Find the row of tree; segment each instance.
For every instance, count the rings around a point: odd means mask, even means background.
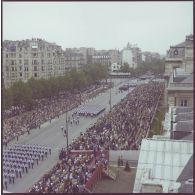
[[[70,71],[65,74],[65,76],[56,77],[52,77],[48,80],[44,79],[36,79],[32,78],[26,82],[20,81],[15,82],[11,87],[7,88],[2,88],[2,92],[3,110],[8,109],[12,106],[21,106],[23,105],[27,107],[31,108],[34,103],[34,99],[48,98],[57,95],[63,91],[72,92],[76,90],[82,90],[96,83],[100,80],[108,78],[108,68],[105,66],[95,64],[97,65],[85,65],[82,69],[78,70],[74,68]]]
[[[138,65],[138,67],[134,69],[129,67],[129,64],[127,63],[123,63],[125,64],[121,66],[121,72],[130,72],[131,74],[131,75],[135,76],[143,74],[147,72],[148,71],[150,71],[154,73],[155,74],[160,74],[164,73],[165,62],[164,59],[154,59],[150,62],[143,62],[142,64]]]

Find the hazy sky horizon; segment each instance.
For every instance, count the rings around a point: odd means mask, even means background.
[[[193,33],[193,2],[169,2],[164,2],[3,2],[3,40],[19,40],[35,38],[42,38],[49,42],[54,42],[59,45],[61,45],[63,49],[77,47],[93,47],[96,49],[123,49],[129,41],[132,44],[136,44],[140,47],[142,51],[146,51],[157,52],[164,55],[171,45],[177,44],[185,40],[185,36]]]

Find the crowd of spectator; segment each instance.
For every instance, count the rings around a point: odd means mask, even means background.
[[[34,193],[81,193],[85,191],[85,185],[87,181],[91,178],[93,173],[96,169],[97,167],[103,165],[105,169],[108,165],[108,161],[105,157],[105,151],[101,151],[100,153],[79,153],[73,154],[75,153],[68,153],[65,151],[61,153],[60,161],[46,174],[36,183],[30,188],[29,192]]]
[[[63,151],[60,155],[60,161],[32,187],[29,191],[35,193],[35,192],[52,193],[56,192],[73,193],[84,192],[86,183],[91,177],[93,173],[98,166],[103,165],[106,169],[108,162],[104,155],[104,151],[113,150],[123,150],[138,149],[140,145],[142,138],[146,137],[152,121],[160,96],[163,91],[163,83],[159,82],[148,82],[150,83],[140,85],[135,88],[124,98],[123,98],[119,104],[113,106],[112,111],[99,118],[93,126],[89,128],[77,138],[73,140],[69,146],[68,151]],[[64,104],[59,102],[55,104],[55,100],[49,105],[56,105],[53,107],[57,107],[60,105],[58,110],[47,111],[47,107],[40,103],[43,108],[39,111],[47,114],[47,115],[54,117],[63,109]],[[90,150],[95,151],[89,155],[84,153],[74,155],[69,152],[73,150]],[[78,101],[78,95],[75,99],[76,104]],[[37,116],[38,111],[32,116]],[[96,153],[100,153],[99,157]],[[85,97],[83,101],[86,101]],[[46,118],[47,120],[51,117]]]
[[[105,91],[108,87],[109,86],[105,87],[100,86],[99,88],[95,87],[91,89],[91,90],[87,92],[83,92],[82,94],[59,94],[58,96],[49,98],[45,98],[40,100],[35,100],[35,103],[36,102],[31,111],[25,111],[24,107],[20,107],[21,109],[20,111],[19,107],[13,107],[8,111],[3,113],[7,113],[7,115],[5,114],[5,118],[3,118],[3,144],[7,145],[7,143],[15,138],[17,138],[21,135],[25,133],[26,133],[30,134],[30,130],[36,128],[40,127],[44,122],[49,121],[51,122],[51,120],[57,117],[59,118],[60,115],[66,112],[66,109],[70,110],[76,107],[90,98],[94,97],[98,94]],[[14,117],[9,117],[9,116],[13,116]],[[23,113],[24,110],[25,112]]]
[[[51,148],[47,146],[44,146],[35,144],[31,145],[27,144],[23,145],[19,144],[15,144],[13,145],[8,147],[3,153],[3,186],[6,191],[9,185],[13,183],[14,184],[15,183],[15,179],[19,178],[23,178],[22,177],[23,174],[28,173],[29,169],[33,169],[35,164],[38,165],[39,161],[43,161],[50,153],[51,156]]]
[[[120,103],[113,107],[112,111],[99,119],[95,125],[90,128],[84,133],[80,133],[80,135],[77,139],[73,139],[72,143],[69,146],[68,151],[65,150],[59,155],[60,161],[55,167],[30,189],[30,192],[46,192],[44,193],[58,192],[73,193],[84,192],[84,187],[86,183],[90,178],[98,165],[103,164],[107,167],[108,163],[104,155],[99,155],[102,157],[97,160],[95,154],[99,151],[103,151],[111,149],[116,150],[138,149],[138,148],[142,138],[145,137],[150,127],[152,118],[155,112],[158,101],[163,89],[163,83],[151,82],[149,84],[145,84],[138,86],[120,102]],[[95,152],[90,155],[78,155],[74,156],[68,155],[71,150],[92,150]],[[92,165],[90,169],[88,165],[95,159],[95,167]]]
[[[99,119],[93,126],[86,130],[86,132],[81,134],[77,139],[73,141],[69,148],[69,149],[80,150],[78,149],[91,150],[103,147],[105,150],[123,150],[138,149],[140,145],[141,141],[147,134],[151,124],[153,115],[155,114],[155,110],[161,93],[163,89],[163,84],[159,82],[149,82],[151,83],[139,85],[118,104],[113,107],[112,111]]]

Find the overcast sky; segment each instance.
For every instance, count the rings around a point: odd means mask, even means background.
[[[55,42],[63,47],[63,49],[73,47],[94,47],[97,49],[121,49],[126,46],[127,42],[138,45],[142,51],[149,51],[158,52],[164,55],[171,45],[177,44],[184,41],[186,35],[193,33],[193,2],[18,2],[3,2],[3,40],[19,40],[35,38],[42,38],[49,42]]]

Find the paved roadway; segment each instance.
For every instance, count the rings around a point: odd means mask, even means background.
[[[23,178],[15,180],[15,184],[8,185],[8,192],[27,192],[30,187],[45,173],[49,170],[56,164],[58,160],[58,156],[59,152],[62,147],[66,147],[66,140],[60,128],[62,125],[65,126],[65,114],[62,114],[59,119],[53,119],[51,123],[47,122],[42,125],[40,129],[35,129],[31,131],[30,135],[25,134],[19,137],[18,141],[15,140],[9,143],[8,146],[14,143],[27,144],[37,144],[51,146],[52,148],[52,154],[48,156],[48,158],[43,161],[39,163],[39,166],[35,165],[34,170],[30,169],[28,174],[23,174]],[[79,125],[74,124],[72,125],[68,124],[69,138],[69,143],[75,138],[79,136],[80,132],[85,132],[85,130],[96,122],[98,118],[108,112],[110,108],[109,102],[110,94],[110,90],[107,91],[99,95],[95,98],[90,100],[87,104],[97,104],[105,106],[106,110],[96,117],[95,118],[87,117],[89,118],[80,117],[80,121]],[[128,91],[115,94],[118,90],[119,86],[121,86],[129,81],[126,79],[113,79],[114,85],[111,91],[112,98],[111,99],[112,106],[118,103],[123,98],[127,95]],[[68,113],[70,117],[74,110],[73,110]]]

